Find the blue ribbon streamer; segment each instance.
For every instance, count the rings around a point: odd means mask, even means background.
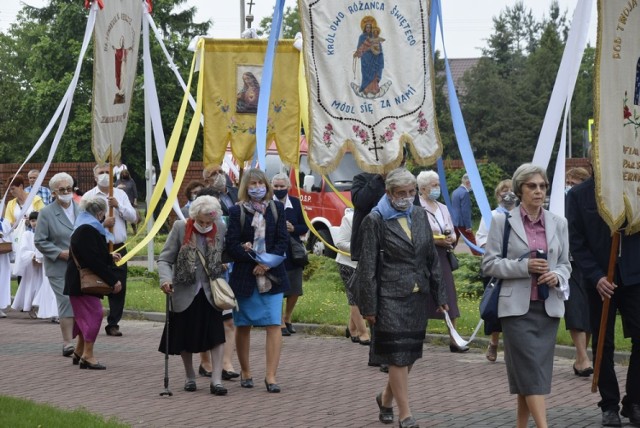
[[[430,16],[430,34],[431,38],[432,54],[435,55],[435,45],[436,29],[439,23],[442,41],[449,101],[454,131],[463,162],[467,173],[485,224],[490,225],[492,217],[490,206],[487,198],[473,153],[462,114],[454,84],[445,47],[440,0],[432,0],[432,6]],[[442,192],[447,207],[451,208],[451,203],[446,183],[446,177],[443,163],[440,157],[437,163]],[[462,237],[467,245],[472,249],[478,252],[484,253],[484,249],[482,249],[472,243],[463,235]]]
[[[266,169],[267,129],[270,98],[273,74],[273,68],[276,51],[277,43],[283,19],[284,0],[277,0],[272,19],[271,31],[269,36],[261,80],[260,85],[260,93],[257,110],[256,119],[256,146],[257,160],[254,154],[252,165],[255,169],[257,161],[260,168]]]

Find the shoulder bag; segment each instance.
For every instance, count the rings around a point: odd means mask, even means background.
[[[206,262],[202,253],[197,249],[198,254],[206,274],[209,279],[209,283],[214,305],[215,308],[220,311],[231,309],[238,310],[238,305],[234,294],[228,282],[223,278],[211,278],[211,277],[206,266]]]
[[[82,268],[71,250],[70,251],[80,276],[80,289],[83,294],[100,295],[105,295],[113,293],[113,288],[109,285],[89,268]]]
[[[479,307],[480,313],[480,317],[485,321],[485,325],[493,331],[501,331],[500,322],[498,315],[498,303],[502,280],[494,277],[492,277],[488,282],[483,294]],[[509,215],[507,212],[506,217],[503,238],[502,253],[502,257],[505,258],[507,254],[508,245],[508,241],[511,229],[511,226],[508,220]]]
[[[299,267],[305,267],[309,262],[307,251],[303,244],[299,241],[294,238],[295,237],[290,236],[291,260],[293,264]]]
[[[459,260],[455,254],[453,249],[447,249],[446,254],[448,261],[450,265],[451,271],[456,271],[459,267]],[[434,219],[438,225],[442,234],[447,236],[446,231],[442,227],[437,218],[434,214],[427,210],[426,210]]]

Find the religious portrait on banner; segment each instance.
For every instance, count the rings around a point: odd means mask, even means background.
[[[598,1],[598,37],[596,61],[595,116],[595,135],[592,154],[599,214],[613,230],[624,226],[626,234],[640,232],[640,29],[640,7],[634,2],[619,0]]]
[[[303,36],[303,52],[308,85],[310,130],[308,131],[310,166],[322,175],[335,169],[346,151],[353,152],[359,167],[370,172],[387,172],[400,164],[405,144],[410,149],[417,163],[432,165],[442,152],[435,116],[433,70],[428,23],[428,2],[417,0],[390,3],[383,1],[359,2],[346,2],[338,0],[300,0],[300,8]]]
[[[238,65],[237,68],[237,86],[236,109],[236,113],[256,113],[257,109],[260,91],[260,81],[262,73],[262,66]]]

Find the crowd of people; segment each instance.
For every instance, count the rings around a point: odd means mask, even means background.
[[[453,271],[458,268],[454,251],[462,235],[474,254],[481,255],[481,276],[502,280],[498,304],[499,324],[484,326],[489,342],[485,356],[491,362],[497,361],[501,333],[509,390],[516,398],[516,427],[527,427],[531,417],[537,427],[547,427],[545,396],[550,393],[557,333],[563,316],[576,350],[573,374],[588,378],[595,369],[587,351],[590,340],[594,353],[600,339],[605,341],[598,384],[603,426],[621,426],[621,415],[640,427],[640,320],[635,309],[640,305],[640,269],[633,259],[640,248],[639,234],[622,235],[613,282],[607,278],[611,232],[597,211],[594,180],[586,169],[576,167],[566,173],[566,214],[562,217],[544,209],[550,184],[545,169],[523,163],[510,178],[499,182],[494,193],[497,204],[489,226],[481,220],[477,233],[473,234],[469,177],[464,173],[460,186],[453,191],[450,208],[441,202],[440,178],[435,171],[422,171],[417,177],[402,166],[386,174],[361,173],[353,178],[352,195],[353,209],[347,209],[334,241],[339,252],[336,260],[346,293],[350,317],[344,333],[352,342],[369,347],[368,364],[386,372],[388,378],[375,398],[380,423],[390,424],[397,420],[401,428],[419,427],[410,406],[409,387],[411,367],[422,357],[428,319],[451,319],[449,350],[455,354],[470,350],[454,339],[460,313]],[[157,350],[181,357],[185,372],[184,391],[198,390],[192,354],[199,353],[198,375],[208,378],[210,393],[219,396],[229,393],[222,381],[239,378],[241,388],[254,388],[250,348],[252,327],[262,327],[266,330],[264,387],[270,394],[282,391],[277,379],[283,338],[297,333],[292,321],[297,301],[303,294],[303,267],[286,257],[308,232],[300,200],[290,195],[291,183],[287,174],[277,174],[270,179],[259,169],[244,170],[237,189],[218,164],[204,169],[202,179],[188,183],[184,192],[187,202],[182,208],[185,219],[174,222],[158,261],[160,288],[168,297],[168,320]],[[102,296],[81,291],[81,270],[91,269],[111,288],[105,334],[119,338],[126,293],[127,267],[116,263],[126,254],[127,224],[137,224],[136,193],[131,189],[129,170],[121,167],[114,187],[109,165],[96,165],[93,172],[96,186],[86,192],[79,203],[74,199],[74,179],[66,173],[55,174],[24,209],[30,189],[19,174],[9,183],[10,198],[0,225],[0,243],[14,243],[14,273],[20,285],[11,303],[9,252],[0,254],[0,310],[10,306],[35,318],[54,318],[60,324],[63,354],[82,369],[106,370],[93,351],[103,321]],[[624,395],[622,399],[613,362],[615,312],[621,313],[625,337],[631,338],[632,347]],[[229,310],[217,309],[210,283],[218,278],[228,281],[239,305]],[[612,302],[605,337],[601,339],[598,331],[604,298]],[[29,171],[29,183],[33,186],[40,172]],[[233,364],[234,350],[240,367],[237,373]]]

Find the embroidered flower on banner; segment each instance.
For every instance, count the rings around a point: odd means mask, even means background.
[[[383,133],[381,137],[382,143],[386,143],[392,140],[394,136],[396,128],[396,124],[397,123],[393,122],[386,127],[385,128],[385,132]]]
[[[428,122],[425,117],[424,113],[421,110],[418,115],[418,125],[419,123],[418,133],[422,135],[427,133],[429,125]]]
[[[353,125],[352,129],[356,138],[360,140],[361,144],[366,145],[368,145],[370,138],[368,131],[362,128],[358,125]]]
[[[324,129],[323,138],[323,143],[327,146],[325,147],[330,148],[332,144],[331,139],[334,135],[334,131],[333,126],[329,123],[327,123]]]
[[[637,113],[635,107],[632,113],[628,105],[628,100],[627,91],[625,91],[623,102],[623,127],[630,126],[634,126],[635,135],[636,139],[638,135],[638,128],[640,128],[640,115]]]
[[[246,122],[238,120],[238,118],[231,113],[229,103],[220,98],[218,98],[215,103],[226,118],[227,120],[227,129],[233,134],[246,134],[255,135],[256,133],[255,120],[249,120]],[[275,132],[275,125],[274,116],[279,114],[286,110],[286,99],[282,99],[278,102],[272,102],[272,108],[273,112],[269,115],[267,123],[267,132],[271,133]]]

